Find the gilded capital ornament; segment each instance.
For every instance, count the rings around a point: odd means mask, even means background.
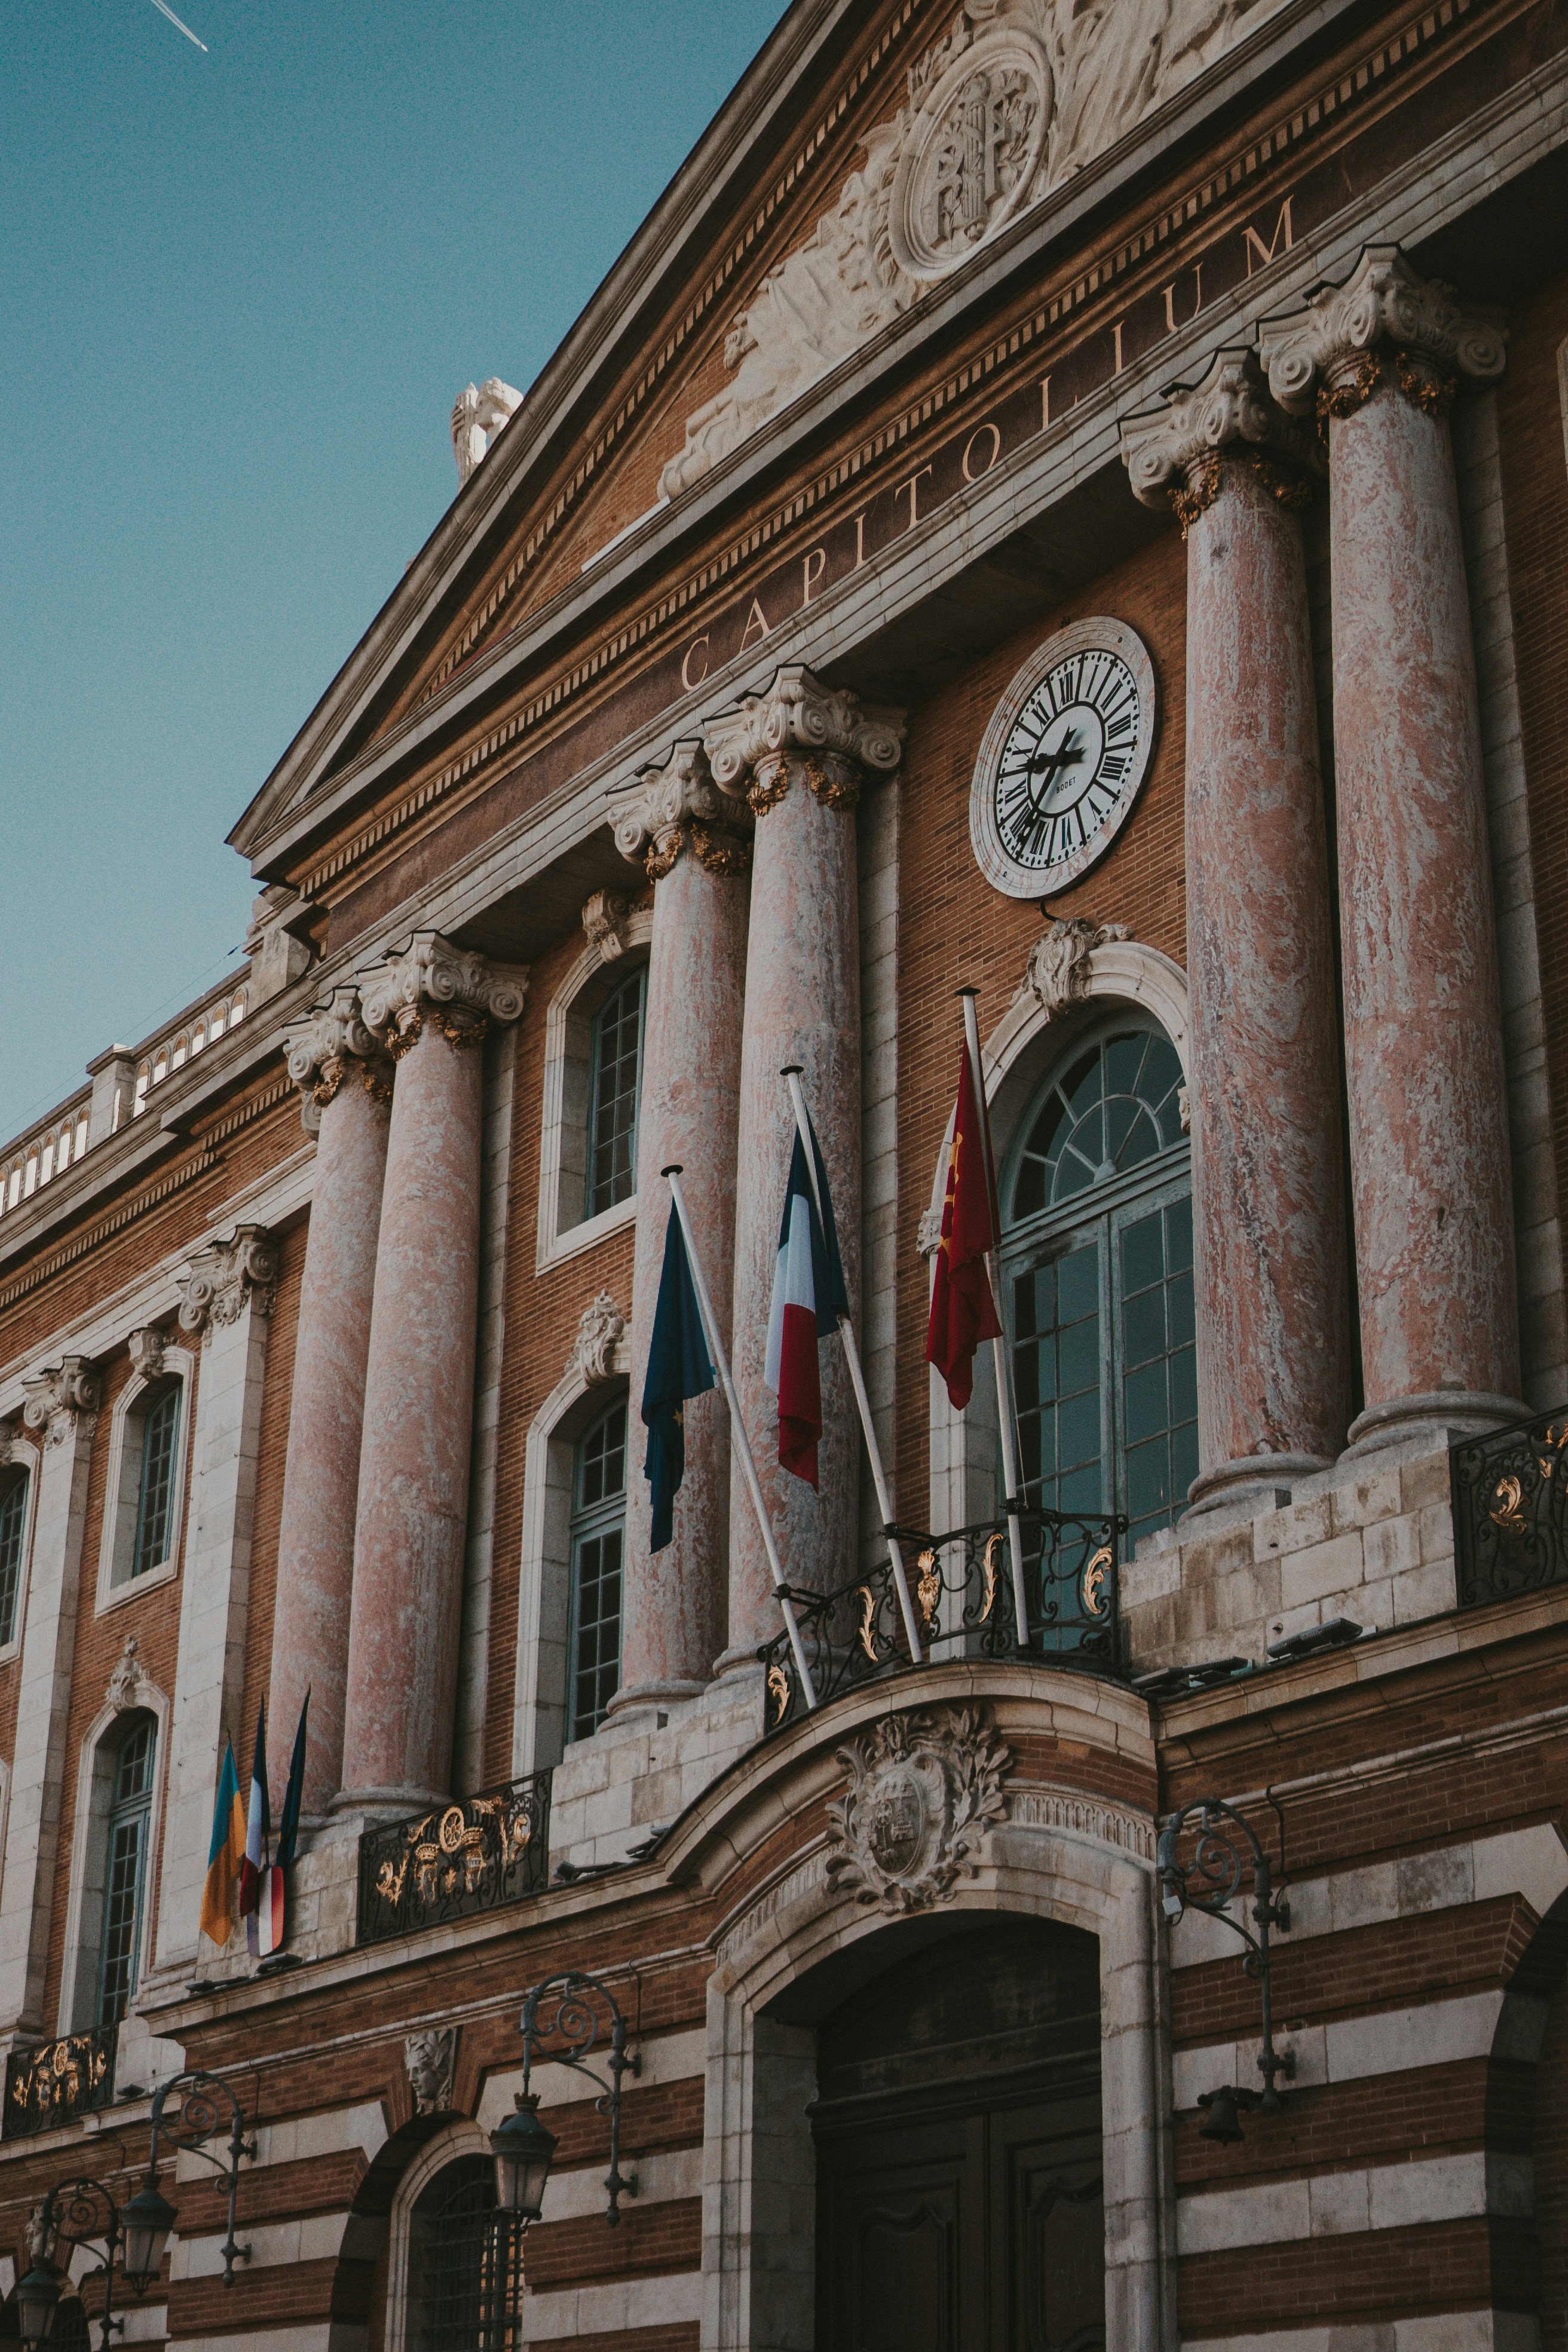
[[[428,1020],[456,1050],[465,1050],[481,1044],[490,1020],[508,1024],[520,1017],[526,997],[529,977],[527,968],[496,964],[478,953],[459,949],[434,931],[419,931],[382,964],[360,977],[359,989],[363,1024],[396,1060],[412,1048]]]
[[[1121,427],[1121,452],[1133,491],[1143,504],[1158,507],[1168,503],[1175,511],[1184,532],[1218,495],[1226,457],[1247,464],[1285,505],[1304,504],[1310,496],[1309,472],[1321,469],[1321,454],[1310,429],[1280,409],[1271,396],[1256,360],[1248,351],[1233,349],[1219,352],[1197,385],[1175,387],[1158,410],[1127,419]]]
[[[826,688],[801,665],[782,667],[765,693],[744,697],[737,707],[706,722],[703,738],[714,782],[727,794],[745,797],[758,817],[781,802],[793,782],[804,783],[825,806],[853,809],[866,772],[890,772],[900,762],[906,729],[902,711],[863,705],[853,691]]]
[[[79,1422],[89,1428],[98,1410],[100,1392],[98,1377],[86,1357],[68,1354],[58,1366],[45,1368],[24,1379],[23,1423],[27,1430],[46,1433],[46,1442],[51,1445],[62,1444]]]
[[[301,1094],[301,1121],[308,1133],[319,1132],[321,1113],[348,1079],[357,1077],[376,1100],[389,1101],[393,1071],[385,1051],[363,1023],[359,992],[351,982],[338,985],[314,1007],[308,1024],[285,1032],[284,1045],[289,1076]]]
[[[175,1278],[182,1300],[178,1320],[183,1330],[201,1334],[204,1345],[210,1343],[214,1329],[232,1325],[247,1307],[262,1317],[269,1317],[275,1301],[278,1259],[276,1245],[268,1229],[257,1224],[239,1224],[231,1234],[195,1253],[188,1267]]]
[[[743,803],[716,789],[701,741],[676,742],[667,762],[642,770],[633,789],[611,799],[610,815],[617,848],[626,860],[642,866],[649,880],[655,884],[669,873],[689,845],[707,869],[721,874],[745,872],[749,858],[750,815]]]
[[[1418,276],[1394,244],[1367,246],[1351,277],[1342,287],[1322,287],[1309,298],[1303,310],[1262,323],[1258,335],[1259,356],[1274,397],[1289,412],[1326,421],[1330,415],[1351,414],[1384,383],[1394,386],[1418,407],[1444,408],[1459,376],[1485,384],[1499,379],[1505,364],[1505,332],[1501,311],[1461,304],[1453,287]]]

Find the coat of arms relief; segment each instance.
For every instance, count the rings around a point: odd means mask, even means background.
[[[832,1840],[825,1864],[829,1885],[851,1891],[859,1904],[879,1903],[894,1916],[926,1909],[949,1896],[960,1876],[976,1873],[978,1853],[985,1833],[1006,1815],[1001,1782],[1013,1759],[983,1708],[952,1708],[889,1717],[837,1753],[850,1780],[846,1795],[827,1808]]]
[[[907,103],[866,135],[864,159],[805,241],[773,268],[731,325],[723,354],[731,382],[685,420],[685,446],[662,469],[660,499],[676,498],[777,412],[884,328],[1022,209],[1039,201],[1119,141],[1279,6],[1281,0],[968,0],[944,35],[907,69]]]

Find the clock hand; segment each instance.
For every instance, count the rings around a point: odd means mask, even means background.
[[[1030,792],[1030,807],[1037,811],[1052,788],[1058,772],[1083,759],[1083,751],[1075,730],[1068,735],[1059,750],[1052,754],[1038,753],[1026,764],[1025,774],[1031,778],[1043,772],[1044,781],[1038,796]]]

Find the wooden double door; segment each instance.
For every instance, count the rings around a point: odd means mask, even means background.
[[[813,2114],[817,2168],[818,2352],[1096,2352],[1104,2346],[1104,2227],[1099,2082],[1098,1951],[1093,1937],[1043,1926],[955,1938],[895,1966],[819,2027],[819,2098]]]

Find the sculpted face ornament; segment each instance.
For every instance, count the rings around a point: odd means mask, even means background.
[[[828,1881],[850,1888],[861,1904],[879,1903],[893,1915],[912,1913],[950,1898],[959,1876],[976,1873],[975,1855],[987,1831],[1005,1815],[1001,1780],[1012,1761],[1010,1750],[995,1738],[984,1709],[927,1710],[889,1718],[837,1753],[851,1782],[845,1796],[827,1809],[835,1841],[826,1860]]]

